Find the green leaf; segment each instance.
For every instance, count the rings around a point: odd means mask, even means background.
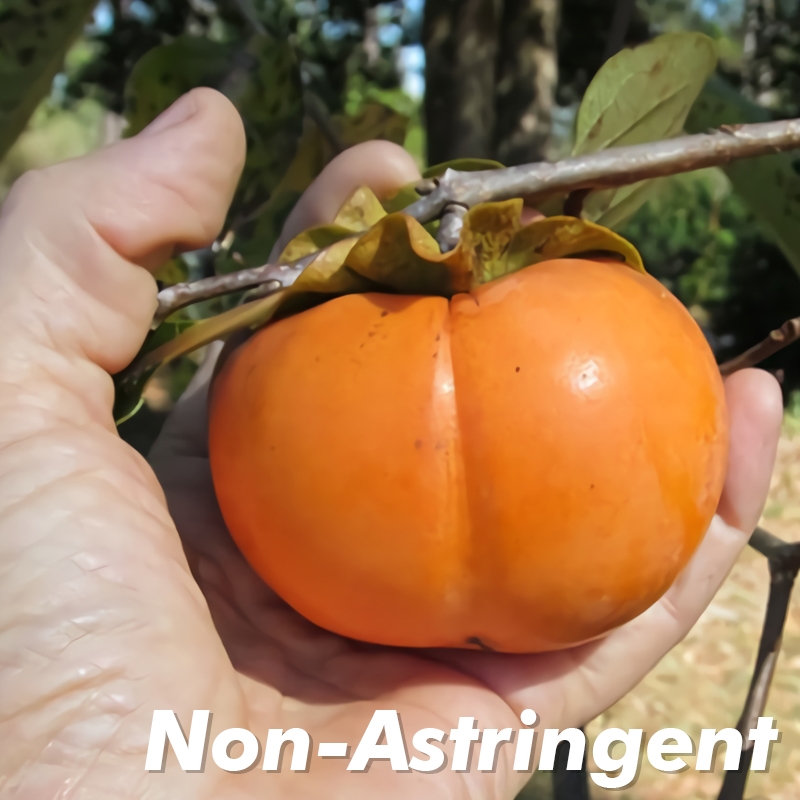
[[[583,208],[583,216],[588,219],[598,224],[611,229],[617,229],[633,216],[641,206],[656,195],[666,184],[668,179],[662,178],[640,182],[627,186],[621,187],[613,191],[594,192],[585,200]]]
[[[578,113],[576,124],[576,140],[573,152],[576,156],[612,147],[631,145],[670,138],[681,133],[687,116],[708,77],[715,70],[717,59],[716,45],[709,37],[698,33],[672,33],[663,35],[636,48],[623,50],[605,63],[588,87]],[[630,217],[648,198],[652,189],[644,183],[635,186],[593,193],[584,204],[584,217],[606,226],[617,227]]]
[[[161,362],[156,359],[132,377],[125,370],[114,377],[115,395],[113,413],[117,426],[135,415],[142,405],[142,393],[148,381]],[[142,359],[148,354],[158,350],[177,338],[196,324],[194,320],[182,319],[165,321],[155,331],[151,331],[147,336],[136,359]]]
[[[797,171],[800,164],[797,154],[785,153],[757,158],[734,161],[722,167],[737,193],[742,197],[765,231],[780,248],[795,270],[800,274],[800,176]],[[707,84],[687,120],[687,130],[693,133],[705,132],[718,126],[769,121],[770,115],[764,108],[749,101],[721,78],[714,76]]]
[[[28,0],[6,0],[0,4],[0,158],[6,153],[22,131],[39,102],[49,93],[54,76],[62,67],[67,50],[80,34],[97,0],[41,0],[35,3]]]
[[[598,72],[587,89],[579,110],[576,123],[576,141],[572,154],[579,155],[617,146],[636,144],[672,137],[680,133],[687,115],[707,79],[716,67],[717,57],[715,42],[707,36],[697,33],[669,33],[632,49],[623,50],[608,60]]]
[[[180,257],[174,257],[161,266],[153,275],[157,280],[166,285],[172,285],[186,281],[189,277],[189,272],[186,262]]]

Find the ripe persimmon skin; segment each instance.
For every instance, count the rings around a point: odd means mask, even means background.
[[[399,646],[483,647],[506,652],[537,652],[567,647],[595,638],[642,613],[666,591],[699,543],[716,509],[725,476],[728,440],[723,384],[711,351],[692,317],[660,283],[623,265],[566,258],[540,263],[451,299],[370,294],[341,297],[260,330],[230,357],[214,384],[210,416],[210,457],[215,488],[229,531],[252,566],[291,606],[320,626],[356,639]]]

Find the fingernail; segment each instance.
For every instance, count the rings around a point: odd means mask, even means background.
[[[196,107],[195,98],[191,92],[182,96],[156,118],[145,128],[140,132],[139,136],[149,136],[154,135],[172,127],[176,126],[190,118],[196,113]]]

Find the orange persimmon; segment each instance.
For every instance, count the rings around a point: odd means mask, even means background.
[[[246,559],[272,588],[299,612],[322,627],[356,639],[401,646],[479,647],[508,652],[547,651],[592,639],[639,615],[664,593],[699,544],[717,506],[725,474],[728,440],[723,384],[710,349],[692,317],[659,282],[624,265],[577,259],[542,262],[450,299],[379,294],[346,295],[265,327],[231,355],[213,386],[210,415],[210,457],[215,488],[226,524]]]

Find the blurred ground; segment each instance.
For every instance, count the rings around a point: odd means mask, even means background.
[[[649,734],[667,726],[684,729],[697,743],[701,728],[734,727],[742,710],[754,663],[767,597],[769,579],[765,559],[747,548],[708,610],[683,642],[669,654],[637,688],[587,727],[590,743],[600,730],[611,727],[642,728]],[[768,773],[751,773],[745,797],[751,800],[798,800],[800,796],[800,588],[797,584],[784,634],[783,645],[765,714],[775,717],[783,738],[774,748]],[[791,408],[786,418],[768,503],[760,525],[785,540],[800,541],[800,414]],[[718,795],[722,777],[720,757],[716,774],[702,774],[694,771],[694,757],[685,758],[691,769],[678,774],[661,774],[644,760],[639,779],[631,789],[612,793],[591,785],[594,800],[615,796],[620,800],[711,800]],[[524,795],[531,800],[542,800],[550,796],[550,775],[539,775]]]

